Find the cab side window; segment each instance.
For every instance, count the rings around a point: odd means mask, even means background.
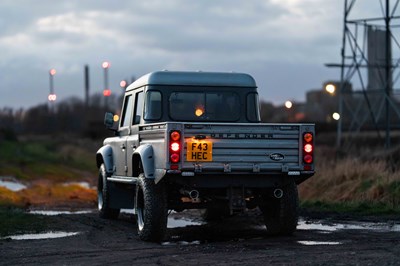
[[[123,112],[122,114],[120,127],[124,127],[129,126],[132,115],[132,103],[133,103],[132,99],[132,95],[128,95],[125,97],[124,104]]]
[[[158,91],[148,91],[146,94],[146,99],[144,109],[144,119],[147,121],[156,121],[161,119],[162,113],[162,100],[161,93]]]
[[[138,92],[136,95],[135,115],[133,122],[132,120],[133,125],[138,124],[140,124],[140,122],[143,112],[143,101],[144,103],[143,94],[143,90],[142,92]]]
[[[251,122],[260,122],[260,114],[259,105],[258,94],[256,93],[249,93],[247,96],[246,111],[247,119]]]

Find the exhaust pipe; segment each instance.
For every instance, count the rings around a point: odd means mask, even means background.
[[[191,191],[182,189],[180,191],[181,194],[189,196],[190,200],[195,203],[200,202],[199,194],[200,196],[200,194],[198,190],[189,190]]]
[[[199,198],[199,191],[195,190],[191,190],[188,194],[191,199],[197,201]]]
[[[273,193],[274,197],[278,199],[282,198],[284,193],[282,189],[275,189]]]

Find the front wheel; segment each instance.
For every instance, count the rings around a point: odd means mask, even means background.
[[[267,233],[270,235],[291,235],[296,229],[298,221],[299,203],[297,187],[295,183],[293,182],[283,188],[283,196],[278,199],[267,195],[263,195],[263,203],[259,206],[263,213],[264,221],[267,228]]]
[[[120,210],[120,209],[109,208],[110,202],[110,196],[109,189],[107,181],[107,176],[104,164],[101,164],[100,169],[99,167],[98,182],[97,190],[98,200],[98,204],[99,216],[102,218],[115,219],[119,216]]]
[[[162,240],[166,232],[167,224],[167,200],[165,188],[163,182],[156,184],[153,179],[147,179],[142,173],[139,177],[139,181],[136,187],[135,206],[135,211],[137,219],[138,233],[141,240],[147,241],[158,242]]]

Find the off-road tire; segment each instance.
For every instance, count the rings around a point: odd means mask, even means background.
[[[299,203],[297,187],[294,182],[283,188],[283,194],[282,198],[278,199],[269,195],[263,195],[263,203],[259,206],[263,213],[264,221],[267,228],[267,234],[272,235],[289,235],[293,234],[296,229],[298,221],[299,207]]]
[[[156,185],[153,179],[147,179],[142,173],[139,177],[138,183],[136,187],[135,204],[135,212],[137,220],[138,233],[141,240],[155,242],[159,242],[164,238],[167,227],[167,198],[164,184],[161,182]]]
[[[112,219],[117,219],[121,210],[119,209],[110,208],[109,205],[110,201],[110,197],[107,180],[107,175],[104,164],[101,164],[100,169],[99,167],[98,182],[97,190],[98,200],[98,205],[99,215],[101,218]]]

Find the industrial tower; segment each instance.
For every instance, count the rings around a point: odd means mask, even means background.
[[[373,130],[384,143],[386,148],[391,147],[391,133],[395,129],[400,129],[400,97],[399,84],[400,44],[398,39],[400,32],[398,4],[400,0],[393,1],[385,0],[370,0],[366,1],[344,0],[344,21],[341,56],[341,64],[327,64],[328,67],[340,67],[340,85],[338,89],[338,111],[342,118],[338,121],[336,146],[341,147],[351,144],[353,137],[366,130]],[[360,10],[370,10],[367,18],[362,17]],[[345,85],[352,83],[354,90],[345,89]]]

